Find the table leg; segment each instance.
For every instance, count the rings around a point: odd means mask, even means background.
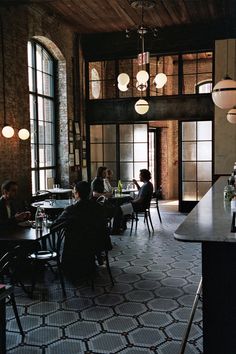
[[[236,243],[210,242],[204,242],[202,245],[202,263],[203,285],[203,349],[204,354],[232,354],[236,353],[236,330],[235,326],[236,316]]]

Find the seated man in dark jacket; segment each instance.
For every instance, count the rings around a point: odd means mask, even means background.
[[[17,206],[16,202],[16,198],[18,187],[17,183],[15,181],[7,180],[2,184],[1,189],[2,195],[0,199],[0,227],[4,227],[17,225],[17,223],[30,219],[31,213],[27,211],[20,212]]]
[[[67,207],[57,219],[54,223],[65,222],[66,224],[66,232],[64,248],[62,256],[62,264],[65,274],[72,279],[76,280],[93,274],[95,270],[95,254],[96,254],[104,250],[109,250],[112,248],[110,238],[108,233],[106,220],[103,207],[96,202],[95,200],[89,199],[90,191],[90,186],[88,182],[83,181],[77,183],[75,187],[75,194],[76,204]]]

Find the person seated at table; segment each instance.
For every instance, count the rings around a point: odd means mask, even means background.
[[[97,170],[97,174],[95,178],[93,180],[91,184],[92,195],[94,198],[98,198],[99,196],[103,195],[106,197],[111,197],[112,195],[112,191],[108,192],[105,189],[104,178],[105,180],[106,176],[107,167],[103,166],[99,166]]]
[[[110,169],[106,169],[106,177],[104,179],[104,191],[110,193],[112,193],[113,189],[111,185],[112,175],[113,177],[113,171]]]
[[[18,187],[17,182],[11,180],[7,180],[2,183],[1,189],[2,195],[0,199],[0,226],[3,227],[12,226],[16,225],[20,222],[30,219],[31,215],[30,211],[21,211],[21,210],[17,204],[17,200],[16,196],[17,196]]]
[[[66,222],[66,231],[64,247],[62,255],[62,266],[66,276],[72,280],[76,280],[93,275],[95,271],[95,254],[100,254],[101,251],[106,250],[110,250],[112,247],[108,232],[106,219],[103,207],[93,199],[89,199],[90,193],[91,191],[89,183],[85,181],[76,183],[74,193],[76,203],[67,207],[57,219],[54,223],[57,224],[61,222]]]
[[[136,186],[138,190],[138,196],[131,202],[134,210],[136,212],[140,211],[144,211],[146,208],[150,206],[150,202],[153,194],[153,185],[150,181],[151,178],[151,174],[149,170],[145,169],[141,169],[140,171],[139,178],[142,183],[143,181],[143,186],[142,184],[141,188],[136,179],[133,179],[133,182]]]

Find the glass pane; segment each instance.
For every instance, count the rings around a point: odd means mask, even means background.
[[[102,163],[93,162],[92,161],[90,165],[91,171],[91,177],[92,179],[95,178],[95,177],[97,173],[97,169],[101,164]]]
[[[191,141],[196,140],[196,122],[183,122],[182,125],[182,141]]]
[[[103,161],[103,145],[101,144],[91,144],[91,161]]]
[[[178,77],[176,76],[167,76],[167,83],[164,85],[163,90],[164,95],[177,95],[178,93]]]
[[[31,95],[30,94],[29,101],[30,113],[30,117],[31,119],[35,119],[36,117],[36,107],[35,100],[35,96]]]
[[[54,120],[54,106],[53,101],[52,101],[49,99],[44,98],[44,120],[49,122],[53,122]]]
[[[147,161],[148,158],[147,153],[148,155],[147,143],[138,143],[134,144],[134,161]]]
[[[198,162],[197,165],[197,171],[198,181],[211,181],[212,179],[212,163],[210,162]]]
[[[49,167],[47,166],[51,166],[55,165],[55,162],[53,156],[54,158],[53,153],[53,149],[52,145],[47,145],[45,146],[46,158],[46,166]]]
[[[40,167],[44,167],[45,165],[45,158],[44,149],[44,145],[39,145],[39,165]],[[40,189],[42,189],[41,187]]]
[[[198,53],[198,67],[197,69],[198,73],[212,72],[212,65],[213,53],[211,52],[205,52],[203,53]]]
[[[43,99],[42,97],[38,97],[38,119],[39,121],[43,121],[44,117],[43,104]]]
[[[30,130],[31,134],[30,135],[31,143],[36,143],[36,120],[32,120],[31,118],[30,123]]]
[[[91,125],[90,128],[90,141],[93,142],[102,142],[102,125]]]
[[[32,67],[33,66],[33,62],[32,47],[32,43],[29,41],[28,40],[27,47],[27,51],[28,65]]]
[[[31,175],[32,185],[32,193],[35,194],[36,192],[36,178],[35,171],[31,171]]]
[[[116,159],[116,145],[114,144],[104,144],[104,161],[115,161]]]
[[[43,68],[42,70],[46,73],[51,74],[52,76],[53,72],[53,63],[47,52],[44,49],[43,51],[42,62]]]
[[[40,45],[36,44],[36,69],[42,71],[42,47]]]
[[[183,142],[182,145],[182,160],[184,161],[188,160],[189,161],[196,161],[196,143],[188,142]]]
[[[130,124],[130,125],[123,124],[119,126],[120,136],[120,142],[133,142],[133,125]]]
[[[200,140],[212,140],[212,122],[210,121],[200,121],[198,122],[197,123],[197,139]]]
[[[139,177],[140,169],[147,169],[148,167],[148,166],[147,162],[143,162],[141,163],[134,163],[134,178],[137,180],[139,180]]]
[[[129,143],[125,144],[123,143],[121,144],[120,145],[120,161],[133,161],[133,145],[131,144],[127,144]]]
[[[194,200],[193,201],[197,200],[196,189],[196,182],[183,182],[182,185],[182,190],[183,200],[185,201],[189,200],[188,201]]]
[[[197,160],[207,160],[211,161],[212,159],[212,142],[198,142],[197,145]]]
[[[132,181],[133,177],[133,163],[122,163],[124,162],[120,163],[120,179],[123,181]]]
[[[116,142],[116,126],[114,125],[105,125],[103,126],[104,142]]]
[[[37,71],[37,91],[39,94],[43,94],[43,89],[42,76],[42,72]]]
[[[182,168],[183,168],[182,176],[182,180],[185,181],[195,181],[196,179],[196,162],[183,162]]]
[[[38,124],[38,130],[39,144],[43,144],[45,143],[44,136],[44,126],[42,121],[39,121]]]
[[[54,140],[53,137],[53,125],[51,123],[47,123],[46,121],[45,126],[45,143],[48,144],[52,144]]]
[[[48,96],[53,97],[53,91],[52,78],[51,76],[47,74],[43,74],[43,91],[44,95]]]
[[[196,93],[196,85],[197,83],[196,76],[195,74],[193,75],[185,75],[183,78],[183,94],[192,94]]]
[[[90,81],[89,84],[89,99],[100,99],[102,98],[101,81]]]
[[[36,146],[35,144],[31,144],[31,168],[37,167],[36,166]]]
[[[208,191],[211,187],[212,183],[211,185],[211,182],[198,182],[198,200],[200,200]]]
[[[46,181],[45,170],[40,170],[39,173],[40,182],[39,189],[41,190],[45,190],[46,188]]]
[[[134,141],[137,142],[147,142],[148,140],[147,129],[147,125],[145,124],[134,124]]]
[[[197,65],[197,54],[189,53],[190,54],[186,54],[182,55],[183,65],[183,73],[186,74],[196,73],[196,67],[197,69],[196,63]]]
[[[29,91],[35,91],[35,87],[33,77],[34,73],[34,69],[31,69],[29,66],[28,68],[28,79]]]
[[[105,80],[107,81],[103,81],[103,99],[115,98],[116,96],[116,81],[112,80]]]

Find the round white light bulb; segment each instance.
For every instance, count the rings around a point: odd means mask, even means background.
[[[214,87],[212,91],[212,98],[215,105],[222,109],[228,109],[233,107],[236,103],[236,81],[232,80],[232,79],[228,77],[223,80],[219,81]]]
[[[10,126],[6,125],[8,126],[4,126],[2,130],[2,134],[5,138],[9,138],[13,137],[14,133],[14,129]]]
[[[148,112],[149,108],[149,105],[147,101],[143,99],[139,99],[135,104],[135,110],[137,113],[142,115]]]
[[[156,86],[156,88],[161,88],[166,84],[167,80],[167,76],[163,73],[160,73],[156,75],[154,79],[154,82]]]
[[[118,87],[120,91],[124,92],[128,90],[128,89],[127,85],[122,85],[119,83],[118,82]]]
[[[235,124],[236,124],[236,107],[232,108],[227,114],[227,119],[230,123]]]
[[[149,76],[149,75],[147,71],[143,70],[142,70],[138,72],[136,76],[136,78],[139,84],[146,84],[147,80],[148,82]]]
[[[18,133],[19,138],[22,140],[27,140],[29,138],[30,134],[28,130],[23,128],[24,129],[20,129]]]
[[[129,75],[125,73],[120,73],[122,74],[119,74],[117,79],[119,84],[123,86],[125,85],[129,85],[128,84],[130,80]]]

